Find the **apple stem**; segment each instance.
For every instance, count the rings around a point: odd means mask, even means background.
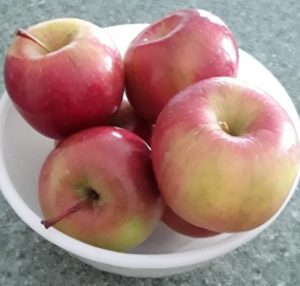
[[[227,133],[229,134],[230,130],[228,124],[224,121],[219,121],[218,123],[221,128]]]
[[[67,210],[65,213],[58,215],[58,216],[51,219],[46,220],[42,220],[41,222],[45,227],[47,229],[54,225],[65,218],[66,217],[88,206],[89,205],[89,201],[80,201],[75,205]]]
[[[38,45],[42,48],[48,53],[50,53],[51,52],[44,43],[43,43],[32,35],[27,32],[24,30],[20,28],[19,28],[16,33],[16,35],[24,38],[30,40]]]

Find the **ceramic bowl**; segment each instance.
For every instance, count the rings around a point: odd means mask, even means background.
[[[121,253],[94,247],[70,237],[53,228],[47,230],[39,223],[42,217],[38,202],[37,191],[37,181],[40,168],[49,151],[53,148],[53,141],[44,137],[31,128],[20,116],[16,111],[5,92],[0,101],[0,181],[2,193],[7,201],[22,220],[37,233],[46,239],[89,265],[102,270],[127,276],[144,277],[160,277],[191,270],[210,260],[221,256],[235,249],[255,237],[272,223],[284,208],[291,197],[298,183],[299,175],[288,197],[281,209],[267,222],[259,228],[249,231],[236,234],[222,234],[215,237],[194,239],[175,233],[163,224],[159,225],[154,233],[141,245],[129,253]],[[277,99],[288,112],[294,122],[299,135],[300,122],[295,108],[288,94],[276,78],[260,63],[247,53],[240,49],[240,62],[238,78],[249,82],[266,90]],[[129,43],[146,25],[141,23],[132,25],[122,25],[105,28],[123,55]]]

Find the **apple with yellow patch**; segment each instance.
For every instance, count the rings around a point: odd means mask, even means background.
[[[42,222],[46,228],[53,226],[64,233],[89,244],[103,248],[118,251],[126,251],[136,246],[145,240],[152,232],[160,221],[164,208],[164,204],[161,199],[154,176],[151,163],[149,146],[138,136],[122,128],[110,127],[94,127],[74,134],[62,141],[48,156],[41,170],[39,180],[39,200],[42,212],[45,218]]]
[[[273,216],[283,204],[289,193],[295,181],[299,171],[300,159],[300,143],[293,123],[287,113],[279,103],[271,96],[265,92],[233,78],[212,78],[190,86],[170,100],[163,110],[158,119],[152,138],[152,157],[155,174],[161,193],[167,204],[181,218],[194,225],[217,232],[234,232],[250,230],[261,225]]]

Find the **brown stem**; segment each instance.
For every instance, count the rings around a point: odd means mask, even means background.
[[[61,214],[56,217],[50,219],[44,220],[41,221],[41,222],[45,227],[47,229],[52,226],[54,225],[66,217],[82,209],[87,207],[90,203],[90,201],[86,200],[85,201],[81,201],[72,207],[66,210],[66,212]]]
[[[228,124],[224,121],[219,121],[218,123],[221,128],[227,133],[229,134],[230,130]]]
[[[27,32],[24,30],[20,28],[19,28],[16,33],[16,35],[27,39],[30,40],[38,45],[42,48],[47,52],[49,53],[51,52],[44,43],[43,43],[32,35]]]

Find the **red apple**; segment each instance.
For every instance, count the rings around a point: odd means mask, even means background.
[[[216,16],[206,11],[193,9],[186,9],[177,11],[166,16],[149,26],[136,37],[131,43],[125,55],[125,64],[126,86],[128,98],[136,111],[144,118],[150,122],[155,123],[156,119],[163,107],[175,94],[189,85],[207,78],[221,76],[236,76],[238,65],[238,50],[236,42],[228,27]]]
[[[150,144],[153,126],[152,124],[144,120],[144,119],[137,115],[133,108],[129,102],[126,96],[124,96],[121,105],[119,109],[113,117],[110,123],[111,125],[123,128],[128,130],[138,135],[143,139],[149,144]]]
[[[219,233],[208,230],[191,224],[183,219],[175,213],[173,212],[171,208],[167,207],[163,215],[162,220],[166,225],[175,231],[186,236],[194,237],[196,238],[205,237],[209,237],[214,236],[219,234]]]
[[[126,251],[138,245],[149,236],[160,221],[164,207],[154,177],[150,156],[150,150],[147,144],[136,135],[124,129],[113,127],[95,127],[78,132],[65,139],[50,153],[41,170],[39,181],[39,198],[41,209],[46,219],[42,223],[47,227],[53,226],[64,233],[84,242],[103,248],[119,251]]]
[[[161,192],[166,202],[181,218],[195,225],[218,232],[235,232],[249,230],[259,226],[271,218],[284,202],[296,178],[300,163],[300,144],[293,123],[284,109],[268,94],[262,90],[256,89],[233,78],[213,78],[198,83],[189,87],[174,97],[165,107],[159,117],[152,138],[152,156],[155,174]]]
[[[118,108],[121,102],[124,88],[124,71],[121,56],[107,34],[100,28],[93,24],[83,20],[72,19],[57,19],[35,25],[25,31],[19,30],[7,54],[4,69],[4,74],[6,89],[17,109],[30,125],[38,131],[47,136],[58,139],[62,138],[76,131],[96,125],[108,123],[112,115]]]

